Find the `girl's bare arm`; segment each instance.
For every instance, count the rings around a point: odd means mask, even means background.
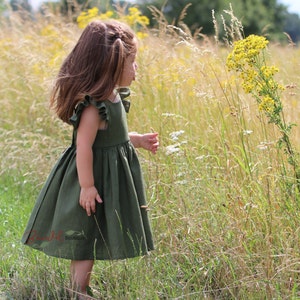
[[[99,194],[94,185],[93,166],[93,153],[92,148],[99,126],[99,116],[97,108],[93,106],[89,106],[83,111],[78,129],[76,143],[77,150],[76,155],[76,160],[79,183],[81,188],[79,203],[86,211],[89,217],[94,211],[95,213],[96,205],[95,201],[102,202]]]

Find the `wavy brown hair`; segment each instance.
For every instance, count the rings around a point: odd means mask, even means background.
[[[128,26],[122,23],[115,21],[101,22],[103,21],[94,21],[88,25],[82,33],[77,43],[74,48],[64,61],[60,69],[50,100],[50,104],[55,110],[57,114],[64,122],[69,123],[69,120],[73,113],[76,105],[83,100],[85,95],[89,95],[97,101],[106,100],[113,92],[117,85],[122,73],[125,60],[129,55],[136,52],[136,41],[134,33]]]

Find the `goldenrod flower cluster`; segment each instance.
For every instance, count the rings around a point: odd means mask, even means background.
[[[280,148],[284,146],[285,153],[288,155],[288,161],[293,167],[298,190],[300,191],[300,170],[298,160],[298,153],[295,152],[290,141],[289,137],[293,124],[286,123],[283,113],[283,108],[279,93],[284,88],[274,80],[274,76],[279,70],[274,66],[267,66],[264,49],[265,50],[269,42],[264,37],[253,35],[251,35],[246,38],[235,42],[234,44],[233,51],[228,55],[226,64],[228,69],[236,71],[238,73],[238,77],[242,79],[242,86],[245,92],[253,95],[257,101],[259,110],[263,112],[268,118],[270,123],[274,123],[279,128],[281,135],[278,141],[278,145]]]
[[[121,18],[124,21],[129,25],[132,27],[136,27],[138,25],[144,27],[148,26],[150,24],[149,19],[148,17],[142,15],[140,11],[137,7],[130,7],[128,10],[129,14]]]
[[[280,120],[279,114],[282,110],[282,104],[278,92],[284,88],[274,80],[274,75],[279,71],[277,67],[273,66],[267,66],[264,52],[269,42],[263,37],[255,35],[251,35],[246,38],[235,42],[232,52],[228,55],[226,63],[228,70],[233,70],[237,72],[240,79],[242,79],[242,86],[245,92],[253,94],[257,100],[260,110],[265,112],[270,119],[270,122],[278,123]]]
[[[96,7],[92,7],[94,8],[89,9],[86,11],[81,12],[81,14],[77,17],[77,21],[78,27],[83,29],[84,28],[91,22],[95,20],[105,20],[109,19],[113,17],[114,13],[113,11],[108,11],[105,13],[100,13],[99,15],[99,9]]]
[[[255,63],[261,51],[267,47],[268,41],[264,37],[253,35],[251,35],[246,38],[235,42],[233,51],[228,55],[227,62],[227,66],[229,70],[242,71],[248,65],[250,68],[253,63]]]
[[[145,29],[150,23],[148,17],[142,15],[141,11],[136,7],[130,7],[128,10],[128,14],[123,16],[118,14],[111,10],[109,10],[105,13],[101,13],[97,7],[94,7],[83,12],[77,17],[77,21],[79,28],[85,28],[91,21],[98,20],[117,19],[129,25],[136,31],[138,38],[144,38],[148,35],[139,29]]]
[[[263,97],[261,102],[259,104],[259,109],[267,112],[272,112],[275,106],[275,102],[270,96],[267,96]]]

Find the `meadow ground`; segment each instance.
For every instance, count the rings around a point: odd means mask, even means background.
[[[300,299],[300,221],[299,214],[300,198],[295,179],[295,173],[284,147],[277,147],[282,133],[274,123],[269,123],[267,117],[250,94],[246,94],[236,73],[227,71],[226,59],[232,48],[204,37],[196,41],[184,33],[162,24],[159,29],[140,40],[138,78],[132,87],[131,110],[128,116],[129,127],[133,131],[145,132],[152,128],[160,134],[160,151],[154,156],[143,151],[139,151],[146,179],[151,219],[157,249],[148,257],[112,262],[97,262],[92,277],[92,285],[96,299]],[[49,109],[49,95],[52,82],[64,57],[73,46],[81,31],[76,24],[49,17],[33,22],[14,18],[1,24],[0,39],[0,103],[1,107],[0,130],[1,175],[0,180],[0,257],[0,298],[9,299],[67,299],[67,288],[69,284],[69,262],[45,256],[22,245],[20,239],[38,193],[52,166],[70,142],[71,128],[59,121]],[[300,110],[298,81],[300,76],[300,49],[291,44],[284,46],[273,44],[268,46],[268,62],[280,69],[275,78],[286,89],[280,93],[285,121],[297,124]],[[300,146],[300,128],[296,125],[288,135],[296,156]]]

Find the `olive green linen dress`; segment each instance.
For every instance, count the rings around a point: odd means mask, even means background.
[[[145,196],[144,184],[139,161],[135,150],[129,139],[126,118],[125,106],[123,101],[115,102],[108,101],[97,102],[88,96],[77,107],[74,114],[70,120],[74,126],[73,139],[72,145],[64,152],[52,170],[41,191],[31,215],[22,239],[23,243],[31,247],[42,251],[48,255],[63,258],[75,260],[92,260],[121,259],[143,255],[154,249]],[[107,121],[107,129],[98,131],[93,146],[94,176],[95,186],[104,202],[96,205],[96,213],[88,218],[86,211],[79,204],[80,187],[76,167],[76,136],[81,114],[85,107],[93,105],[99,109],[99,117]]]

